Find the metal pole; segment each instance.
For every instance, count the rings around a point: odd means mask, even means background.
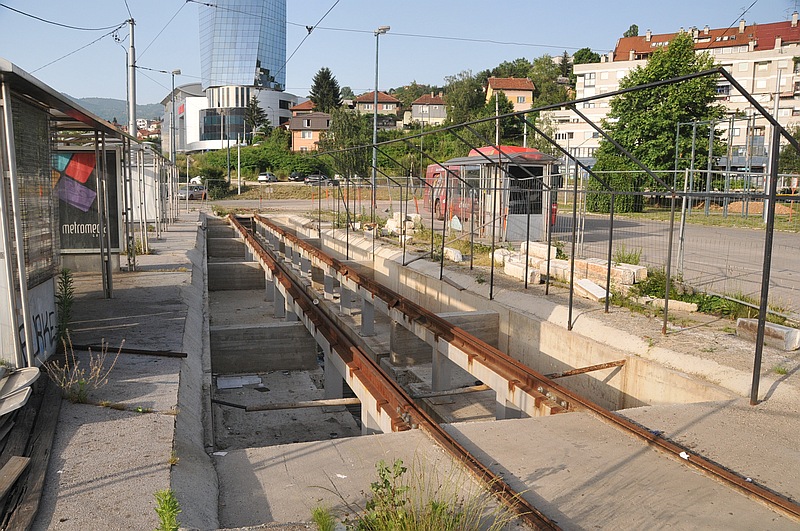
[[[376,39],[375,52],[375,81],[373,105],[373,138],[372,161],[371,184],[371,221],[375,222],[376,196],[376,186],[377,150],[377,119],[378,115],[377,108],[378,104],[379,58],[379,38],[381,34],[385,34],[391,28],[388,26],[379,26],[374,33]]]
[[[237,133],[237,195],[241,195],[241,154],[240,150],[241,146],[241,141],[239,136]]]
[[[711,176],[712,175],[713,153],[714,142],[715,122],[711,120],[709,127],[709,143],[707,167],[706,186],[706,192],[704,213],[707,218],[710,214],[711,190],[712,179]]]
[[[778,170],[778,161],[780,149],[780,127],[773,126],[771,145],[769,189],[768,188],[769,208],[767,214],[764,256],[762,270],[762,280],[758,326],[757,331],[752,383],[750,399],[750,405],[757,405],[761,370],[763,346],[768,305],[769,286],[774,230],[776,189]]]
[[[17,169],[10,87],[7,83],[2,83],[3,118],[5,123],[5,139],[6,155],[8,163],[8,177],[10,186],[16,256],[20,303],[25,341],[25,359],[23,359],[22,347],[18,340],[14,340],[15,360],[19,367],[27,361],[28,366],[34,366],[34,360],[32,350],[35,344],[32,326],[32,319],[29,305],[27,279],[23,243],[24,239]],[[7,268],[10,304],[14,308],[13,269],[9,261]],[[10,235],[5,217],[0,222],[4,228],[3,235],[6,252],[10,253],[12,249]],[[12,311],[12,321],[15,332],[19,327],[17,311]],[[0,181],[0,199],[4,196],[6,188],[2,178]],[[7,204],[4,199],[0,207],[0,215],[5,211]]]
[[[127,21],[129,26],[129,48],[127,56],[128,60],[128,113],[129,117],[128,132],[134,139],[138,139],[138,128],[136,124],[136,66],[134,40],[134,30],[135,22],[132,18]]]
[[[576,241],[577,229],[577,198],[578,192],[577,188],[578,176],[578,166],[576,163],[575,167],[575,171],[573,189],[573,201],[572,224],[572,238],[570,264],[570,288],[569,297],[568,320],[568,330],[572,331],[573,323],[572,317],[573,311],[574,287],[574,277]]]
[[[225,131],[225,127],[223,127],[223,131],[227,145],[227,183],[229,187],[231,184],[231,173],[230,150],[230,116],[228,116],[228,120],[225,120],[225,115],[223,115],[223,124],[227,126],[227,131]]]
[[[530,212],[531,208],[530,201],[530,189],[528,189],[526,195],[526,209],[527,213],[526,232],[526,250],[525,257],[524,280],[524,288],[527,289],[528,287],[529,256],[530,238]],[[549,215],[549,210],[548,212],[544,215]],[[576,168],[577,171],[577,165]]]
[[[442,280],[443,276],[443,270],[444,254],[446,234],[447,226],[448,222],[449,202],[449,173],[445,173],[445,200],[444,204],[445,218],[443,223],[442,232],[442,240],[440,262],[440,274],[439,279]]]
[[[664,311],[664,315],[662,327],[662,334],[666,335],[667,331],[667,327],[669,300],[669,295],[671,287],[671,273],[672,251],[676,201],[676,194],[674,190],[672,192],[671,206],[670,225],[668,239],[667,257],[666,268]]]
[[[99,131],[94,131],[95,174],[97,215],[99,231],[98,236],[98,246],[100,262],[102,283],[104,298],[109,298],[108,293],[108,288],[107,271],[105,262],[104,241],[104,235],[105,229],[103,211],[102,163],[99,142]]]
[[[607,293],[604,310],[605,314],[609,312],[610,298],[610,278],[611,274],[612,252],[614,228],[614,217],[615,197],[615,193],[611,191],[609,224],[609,239],[607,259],[606,285]]]
[[[685,170],[683,191],[681,216],[679,234],[678,263],[677,262],[678,274],[682,276],[683,272],[684,256],[685,229],[686,225],[687,195],[687,191],[689,176],[689,171],[687,167]]]
[[[495,263],[494,257],[496,229],[496,212],[497,200],[496,196],[497,190],[497,181],[500,171],[500,160],[498,160],[498,167],[494,172],[492,178],[492,235],[491,242],[490,265],[490,285],[489,300],[493,300],[493,286]]]

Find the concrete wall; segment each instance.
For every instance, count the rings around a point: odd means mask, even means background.
[[[208,291],[237,290],[252,290],[265,288],[265,274],[259,263],[255,262],[218,262],[214,263],[208,263]]]
[[[316,342],[301,322],[286,322],[260,325],[239,325],[210,327],[210,340],[212,356],[212,371],[216,374],[234,374],[260,372],[279,370],[309,370],[317,367]]]
[[[232,237],[209,237],[207,240],[207,255],[209,259],[220,258],[237,258],[244,261],[245,255],[245,248],[244,241],[240,239],[236,239]]]

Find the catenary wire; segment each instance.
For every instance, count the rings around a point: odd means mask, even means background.
[[[121,26],[113,26],[94,28],[79,27],[48,20],[22,11],[1,3],[0,6],[9,10],[30,18],[49,24],[64,28],[82,31],[101,31],[114,29],[115,30]]]

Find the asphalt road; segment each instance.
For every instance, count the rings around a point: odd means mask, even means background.
[[[674,228],[671,272],[681,274],[688,284],[705,291],[732,296],[743,294],[757,301],[760,297],[764,259],[765,231],[761,230],[692,225],[686,224],[681,254],[678,225]],[[800,314],[800,234],[775,231],[769,276],[769,302],[784,309],[789,313]],[[614,249],[623,244],[627,250],[641,251],[641,264],[663,268],[666,264],[669,230],[668,222],[615,219]],[[324,210],[336,209],[336,204],[332,199],[319,201],[301,200],[226,200],[213,202],[224,208],[237,208],[259,210],[265,212],[312,212],[320,206]],[[601,258],[607,257],[608,218],[587,216],[578,255]],[[555,237],[565,243],[568,252],[571,240],[571,226],[567,217],[560,216]],[[378,213],[400,210],[399,202],[378,201]],[[369,202],[365,201],[356,207],[357,212],[369,213]],[[420,203],[423,223],[430,226],[430,219]],[[411,212],[417,212],[413,202],[408,204]],[[441,222],[436,222],[435,227],[441,229]]]

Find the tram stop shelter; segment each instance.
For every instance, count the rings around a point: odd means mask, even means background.
[[[55,297],[57,279],[63,266],[78,271],[102,271],[105,296],[111,298],[112,272],[118,269],[122,235],[123,174],[127,157],[136,139],[118,130],[110,123],[94,115],[12,63],[0,57],[0,165],[3,169],[0,190],[0,359],[17,367],[38,366],[56,350],[58,320]]]

